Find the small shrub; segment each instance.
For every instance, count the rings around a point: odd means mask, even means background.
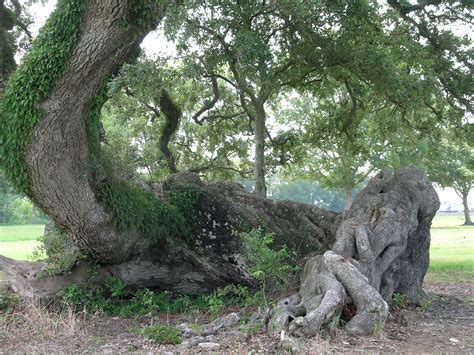
[[[299,268],[292,262],[292,258],[284,246],[278,250],[273,250],[271,247],[274,241],[274,235],[259,228],[246,233],[241,234],[242,241],[247,251],[247,261],[250,267],[250,271],[255,279],[260,282],[263,295],[270,289],[272,291],[280,289],[286,285],[289,278]]]
[[[142,329],[142,335],[149,339],[150,339],[159,344],[167,344],[176,345],[181,343],[181,332],[173,326],[163,325],[159,325],[157,326],[149,326]]]
[[[7,289],[2,287],[1,289],[0,287],[0,311],[6,311],[13,307],[19,303],[19,297],[11,292]]]
[[[60,305],[66,308],[71,308],[76,311],[84,311],[90,313],[100,311],[110,315],[115,315],[126,317],[138,314],[173,313],[186,312],[198,309],[206,309],[210,306],[204,296],[193,298],[186,296],[172,298],[164,292],[155,292],[145,288],[132,292],[128,291],[122,281],[117,278],[111,277],[106,280],[104,287],[88,285],[73,285],[66,287],[59,292]]]
[[[52,222],[48,222],[47,226],[46,226],[44,235],[38,238],[39,244],[33,252],[32,257],[36,259],[39,259],[46,255],[46,260],[48,264],[48,268],[46,270],[42,271],[40,276],[48,276],[65,273],[71,269],[81,256],[77,248],[70,239],[68,239],[64,232]]]
[[[423,301],[419,306],[420,310],[423,312],[427,311],[431,306],[432,303],[431,300],[427,299]]]
[[[216,289],[212,294],[203,297],[207,303],[207,307],[212,315],[216,315],[222,312],[225,306],[260,306],[264,304],[264,298],[260,292],[258,292],[251,294],[248,288],[243,286],[231,284],[225,287]]]
[[[398,293],[394,293],[392,296],[392,303],[391,305],[394,310],[399,310],[405,308],[408,304],[408,300],[405,294]]]

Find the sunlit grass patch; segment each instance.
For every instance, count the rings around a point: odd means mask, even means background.
[[[0,226],[0,242],[11,242],[26,241],[35,240],[39,237],[43,235],[44,231],[44,224],[36,224],[34,225],[16,225]]]

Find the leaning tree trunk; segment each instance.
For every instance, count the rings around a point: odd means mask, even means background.
[[[75,15],[80,13],[80,25],[75,46],[57,80],[38,91],[38,81],[30,82],[28,74],[43,73],[35,69],[45,67],[44,61],[68,53],[60,43],[49,43],[46,53],[36,49],[24,62],[30,70],[16,72],[7,86],[4,97],[10,105],[3,105],[0,135],[9,150],[0,147],[8,156],[0,155],[0,161],[13,169],[26,162],[26,180],[21,169],[10,175],[29,195],[58,224],[81,251],[93,257],[100,264],[94,275],[86,264],[80,263],[66,275],[51,277],[38,277],[45,263],[26,263],[0,257],[0,271],[13,288],[24,296],[51,297],[64,285],[94,280],[98,282],[111,275],[119,277],[129,286],[167,289],[178,293],[199,294],[230,283],[253,285],[239,233],[262,226],[275,235],[275,248],[285,245],[298,257],[330,251],[308,262],[300,292],[289,300],[283,317],[276,317],[284,327],[289,319],[298,318],[289,324],[294,332],[313,333],[346,303],[354,303],[358,312],[348,325],[354,332],[367,332],[376,320],[383,321],[386,314],[386,302],[394,291],[406,293],[412,301],[423,296],[421,285],[428,261],[429,225],[439,203],[432,187],[424,177],[412,169],[399,171],[394,175],[387,171],[373,179],[345,215],[343,224],[339,215],[310,206],[287,201],[277,202],[246,193],[240,186],[227,183],[204,184],[192,174],[173,174],[165,183],[146,185],[149,193],[145,196],[136,188],[126,190],[140,195],[143,209],[148,209],[146,221],[154,226],[141,224],[142,229],[118,223],[118,216],[125,214],[102,200],[96,190],[99,185],[109,183],[110,176],[101,176],[91,169],[91,144],[87,122],[96,97],[103,84],[134,52],[147,30],[133,24],[137,16],[145,16],[147,23],[160,15],[139,7],[147,2],[127,0],[71,0],[58,3],[69,18],[56,18],[57,24],[74,24]],[[156,235],[151,239],[144,238],[143,233],[150,230],[163,233],[159,226],[168,220],[167,232],[182,226],[169,224],[169,215],[174,209],[164,209],[158,202],[177,198],[172,196],[187,196],[180,212],[193,215],[193,233],[189,239],[171,238],[167,235]],[[64,36],[66,28],[50,28],[41,39],[48,40],[53,32]],[[31,117],[22,117],[22,107],[30,107]],[[24,94],[30,87],[37,89],[34,98]],[[23,154],[12,148],[22,148],[25,141],[29,142]],[[5,138],[6,131],[16,136]],[[16,97],[27,98],[19,102],[14,101]],[[126,213],[141,212],[127,208]],[[195,197],[190,206],[189,194]],[[47,81],[49,74],[41,78]]]
[[[133,0],[109,0],[105,1],[87,0],[81,21],[77,44],[72,53],[66,69],[49,96],[40,106],[44,111],[44,117],[33,129],[31,142],[26,153],[26,160],[28,167],[30,195],[36,204],[52,218],[74,241],[80,249],[96,258],[100,262],[110,263],[126,260],[133,252],[140,238],[140,234],[134,230],[120,231],[115,227],[113,215],[97,199],[91,184],[89,145],[86,126],[87,115],[100,89],[104,83],[136,50],[148,29],[138,28],[131,24],[137,14]]]
[[[307,263],[303,272],[300,292],[280,302],[269,321],[269,330],[273,332],[286,331],[294,335],[315,335],[321,327],[340,315],[344,307],[355,308],[357,313],[348,321],[346,328],[353,334],[371,334],[383,324],[388,316],[388,305],[394,292],[404,293],[411,302],[419,303],[425,296],[421,286],[428,267],[429,259],[430,229],[431,222],[439,206],[439,198],[427,178],[412,167],[394,172],[385,170],[374,177],[356,199],[350,210],[346,212],[345,219],[337,230],[335,243],[329,251],[313,258]]]
[[[285,246],[296,259],[302,259],[307,255],[321,253],[330,248],[334,241],[335,232],[341,220],[341,216],[335,213],[323,210],[311,205],[289,201],[278,201],[260,198],[246,191],[238,183],[220,182],[205,184],[194,174],[184,172],[172,175],[162,183],[149,183],[142,187],[153,192],[158,199],[163,199],[183,192],[187,194],[192,192],[196,197],[192,207],[196,217],[192,240],[177,240],[169,238],[158,241],[127,260],[119,263],[104,265],[95,268],[94,274],[83,260],[65,275],[50,277],[37,277],[49,266],[45,263],[32,263],[16,261],[0,256],[0,272],[15,291],[26,297],[51,298],[63,287],[72,283],[101,282],[108,276],[120,277],[131,288],[145,287],[170,291],[181,294],[201,294],[232,283],[251,286],[256,286],[247,266],[246,251],[238,234],[257,228],[263,228],[274,235],[274,248]]]

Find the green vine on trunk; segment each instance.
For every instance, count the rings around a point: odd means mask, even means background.
[[[165,198],[163,201],[155,197],[153,193],[145,190],[129,182],[115,178],[114,170],[111,164],[113,157],[107,156],[101,147],[99,132],[99,124],[102,106],[107,101],[107,85],[104,84],[93,103],[86,120],[86,129],[88,133],[90,169],[91,173],[90,182],[99,201],[105,204],[114,217],[115,225],[119,231],[138,230],[146,238],[151,241],[156,241],[168,237],[189,242],[193,240],[195,219],[194,210],[201,193],[193,188],[178,187],[166,192]]]
[[[41,30],[31,49],[25,57],[22,65],[17,69],[8,82],[0,108],[0,165],[4,168],[7,178],[19,192],[30,195],[28,167],[25,160],[26,153],[34,127],[44,118],[44,112],[39,107],[51,94],[57,83],[67,68],[67,63],[76,46],[81,22],[86,5],[86,0],[59,0],[57,7]],[[86,124],[89,143],[91,166],[91,183],[96,192],[97,198],[107,206],[116,217],[116,228],[123,231],[137,228],[146,237],[153,240],[166,236],[187,237],[191,235],[191,218],[182,211],[189,213],[189,209],[196,201],[196,195],[177,191],[171,203],[158,200],[152,193],[134,186],[128,182],[115,179],[105,157],[102,154],[98,128],[101,108],[106,99],[106,85],[104,85],[91,106]],[[164,6],[167,1],[153,0],[139,0],[132,3],[131,17],[127,19],[129,25],[138,28],[150,27],[156,23],[159,7]]]
[[[85,0],[60,0],[56,9],[50,17],[33,43],[21,66],[16,70],[7,84],[0,109],[0,164],[4,169],[7,178],[19,192],[29,195],[29,184],[28,167],[25,161],[26,150],[31,140],[31,136],[34,126],[43,119],[44,113],[38,106],[49,97],[59,79],[66,69],[68,61],[77,43],[79,28],[85,6]]]

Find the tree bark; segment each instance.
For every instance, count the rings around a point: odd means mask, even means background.
[[[473,223],[470,216],[470,210],[468,204],[468,195],[469,191],[463,191],[462,194],[463,208],[464,212],[464,216],[465,220],[464,225],[469,226],[473,225]]]
[[[349,210],[352,204],[352,187],[346,187],[343,189],[344,201],[344,211],[345,211]]]
[[[13,13],[4,5],[4,0],[0,0],[0,100],[3,95],[4,87],[9,75],[15,68],[15,63],[14,56],[15,50],[11,47],[15,44],[8,42],[12,42],[13,38],[9,32],[13,29],[14,24]]]
[[[313,253],[321,253],[329,249],[333,243],[336,229],[341,220],[340,215],[320,209],[314,206],[290,201],[280,201],[258,198],[255,194],[247,193],[238,183],[220,182],[205,184],[194,174],[184,172],[172,175],[162,183],[150,183],[144,186],[159,198],[170,192],[195,190],[200,194],[193,207],[196,212],[195,234],[190,242],[166,239],[149,246],[138,254],[125,261],[111,265],[99,265],[95,274],[91,274],[92,267],[86,267],[82,261],[65,275],[41,278],[37,275],[48,266],[44,263],[29,263],[0,258],[0,271],[15,290],[25,297],[52,298],[63,286],[73,282],[81,283],[87,281],[100,282],[109,276],[119,277],[131,288],[145,287],[170,291],[182,294],[201,294],[232,283],[246,285],[251,287],[256,286],[246,263],[246,251],[239,236],[241,232],[263,227],[269,232],[274,234],[274,248],[285,246],[297,260]]]
[[[291,334],[312,336],[335,317],[339,317],[344,306],[352,306],[357,309],[354,318],[346,319],[348,331],[354,334],[371,334],[382,326],[388,315],[388,305],[394,292],[405,294],[410,302],[420,303],[426,296],[421,287],[429,262],[430,224],[440,204],[436,192],[426,177],[413,168],[406,168],[394,172],[387,169],[375,176],[358,196],[350,210],[344,214],[345,219],[338,228],[332,249],[321,255],[316,256],[307,263],[303,272],[300,291],[279,303],[269,320],[269,331],[276,332],[286,331]]]
[[[267,189],[265,179],[265,159],[264,155],[265,151],[265,125],[266,117],[265,110],[263,104],[256,104],[255,107],[255,161],[254,165],[255,175],[255,194],[260,197],[266,198],[267,193]]]
[[[159,142],[160,150],[165,157],[168,168],[171,173],[177,173],[178,171],[173,153],[169,148],[169,143],[172,137],[176,132],[178,128],[181,119],[182,113],[179,107],[175,104],[170,96],[167,91],[163,89],[160,96],[160,107],[165,117],[164,125],[161,133]]]
[[[97,201],[91,184],[88,142],[85,121],[92,103],[103,84],[134,52],[148,30],[127,24],[133,21],[133,0],[112,0],[102,1],[88,0],[81,24],[78,42],[69,61],[67,69],[61,78],[50,96],[41,106],[44,111],[44,118],[36,125],[32,134],[32,141],[27,150],[26,159],[29,169],[31,196],[35,203],[55,221],[83,251],[90,254],[100,262],[110,263],[122,261],[130,257],[140,239],[138,231],[120,232],[116,230],[111,213]]]

